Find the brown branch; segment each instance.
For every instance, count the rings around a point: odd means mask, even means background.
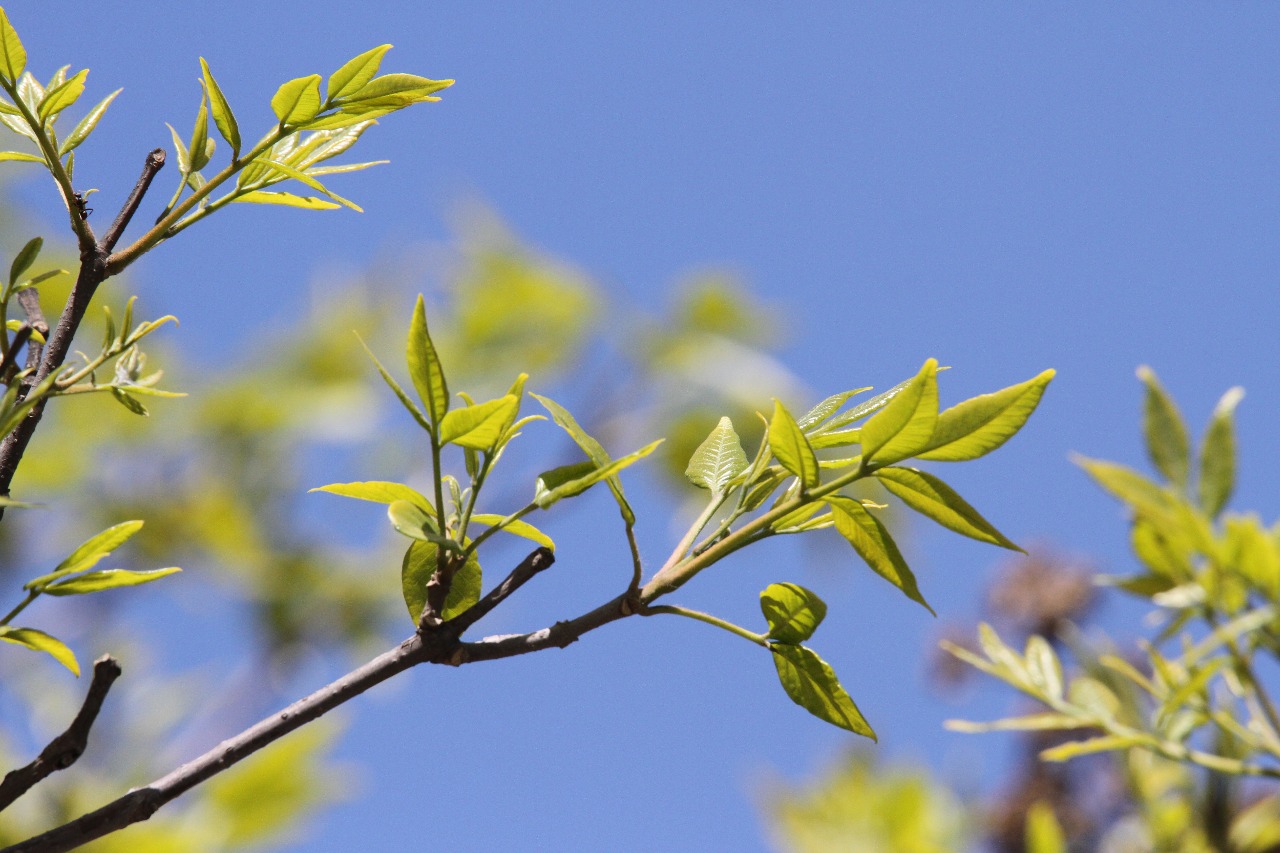
[[[476,623],[537,574],[553,564],[555,559],[553,551],[545,547],[540,547],[531,553],[500,583],[474,605],[447,623],[454,632],[455,636],[459,636],[468,628]]]
[[[69,850],[148,818],[168,802],[294,730],[359,695],[375,685],[421,663],[458,664],[511,657],[553,647],[565,647],[589,631],[632,614],[625,593],[584,615],[529,634],[493,637],[470,643],[460,643],[459,617],[432,630],[423,630],[357,669],[218,745],[208,752],[149,785],[134,790],[100,808],[52,830],[4,849],[1,853],[57,853]],[[515,590],[501,591],[508,581],[517,586],[551,563],[543,563],[541,548],[529,556],[508,578],[486,597],[495,605]]]
[[[53,739],[29,765],[8,772],[0,784],[0,810],[4,809],[45,778],[55,772],[68,768],[78,760],[86,747],[90,731],[113,683],[121,675],[121,668],[113,657],[106,655],[95,661],[92,681],[80,711],[65,731]]]
[[[46,340],[50,334],[50,329],[41,307],[37,288],[31,287],[18,292],[17,296],[19,303],[27,315],[27,323]],[[26,368],[31,369],[38,367],[44,347],[43,343],[28,342]]]
[[[99,248],[105,253],[110,254],[126,229],[155,176],[164,165],[166,157],[165,149],[157,148],[150,152],[145,160],[142,173],[116,218],[99,243]]]

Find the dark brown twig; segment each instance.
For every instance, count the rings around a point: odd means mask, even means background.
[[[549,548],[540,547],[528,555],[504,580],[491,590],[474,605],[458,616],[447,623],[454,632],[454,636],[459,636],[468,628],[476,623],[537,574],[552,565],[555,559],[554,554]]]
[[[41,338],[47,339],[50,332],[50,328],[44,315],[39,300],[39,295],[36,288],[32,287],[17,292],[17,298],[27,317],[27,324],[40,334]],[[45,344],[32,341],[28,343],[27,351],[26,368],[31,369],[38,368]]]
[[[34,761],[23,767],[10,771],[0,783],[0,810],[4,809],[45,778],[55,772],[68,768],[78,760],[85,750],[91,729],[113,683],[121,675],[121,668],[115,659],[107,654],[95,661],[92,682],[79,712],[66,730],[51,741]]]
[[[154,178],[165,163],[166,152],[158,147],[149,153],[145,161],[142,173],[115,219],[100,241],[99,246],[104,253],[111,253],[127,227]]]

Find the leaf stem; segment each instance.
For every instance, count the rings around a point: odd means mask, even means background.
[[[41,590],[30,590],[24,599],[0,620],[0,626],[5,626],[41,594]]]
[[[668,614],[681,616],[715,626],[768,649],[767,635],[752,632],[735,624],[703,612],[674,605],[655,605],[646,607],[639,612],[643,615]]]

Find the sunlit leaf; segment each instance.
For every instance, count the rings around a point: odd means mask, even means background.
[[[191,172],[189,151],[183,139],[174,127],[166,122],[166,125],[170,131],[175,150],[177,156],[179,169],[181,174],[185,175]]]
[[[17,33],[10,23],[3,8],[0,6],[0,74],[11,84],[16,83],[25,69],[27,54]]]
[[[195,172],[201,170],[208,163],[212,153],[212,146],[209,146],[207,93],[203,80],[201,80],[201,95],[200,104],[189,147],[191,171]]]
[[[1019,431],[1036,408],[1055,371],[1047,370],[1029,380],[994,393],[971,398],[941,413],[925,450],[914,454],[918,459],[936,461],[962,461],[978,458],[998,448]]]
[[[94,130],[112,102],[123,90],[119,88],[107,96],[87,113],[76,125],[71,132],[62,142],[59,148],[59,155],[64,156],[82,144]]]
[[[366,481],[364,482],[337,483],[311,489],[310,492],[326,492],[347,497],[378,503],[387,504],[403,500],[415,505],[427,513],[435,512],[429,500],[417,491],[408,486],[398,483],[382,481]]]
[[[540,488],[533,501],[542,509],[546,509],[560,500],[580,494],[600,481],[610,479],[623,469],[649,454],[663,442],[659,439],[632,453],[611,462],[602,468],[596,468],[593,462],[591,469],[583,476],[569,480],[549,489]],[[539,479],[539,485],[545,487],[547,474]],[[562,471],[566,469],[556,469]]]
[[[599,442],[583,430],[571,413],[562,406],[549,398],[535,394],[531,394],[551,415],[554,422],[563,429],[594,463],[599,469],[611,464],[611,458]],[[626,523],[633,524],[635,520],[634,513],[625,497],[620,481],[615,478],[610,478],[608,484]]]
[[[1024,656],[1031,681],[1048,696],[1054,699],[1062,699],[1064,686],[1062,666],[1056,654],[1046,640],[1038,635],[1032,635],[1027,641]]]
[[[117,387],[111,387],[112,396],[122,405],[131,412],[140,416],[149,416],[149,412],[142,403],[129,394]]]
[[[770,449],[781,465],[797,477],[804,488],[812,488],[820,485],[820,467],[813,449],[803,432],[790,414],[780,402],[775,400],[774,412],[769,424],[768,435]]]
[[[1025,853],[1068,853],[1068,847],[1065,835],[1054,813],[1052,805],[1043,800],[1038,800],[1031,805],[1027,812],[1025,832]]]
[[[830,396],[812,408],[797,420],[797,424],[806,432],[819,427],[852,397],[870,390],[869,386],[844,392]]]
[[[934,613],[919,591],[915,577],[886,528],[857,501],[843,496],[831,496],[825,499],[832,507],[836,529],[872,569],[903,591],[910,598],[916,601]]]
[[[216,126],[231,148],[233,158],[240,156],[241,140],[237,122],[230,106],[214,77],[206,60],[201,56],[200,62],[205,89],[208,96],[210,109]]]
[[[256,162],[270,170],[289,178],[299,181],[310,188],[322,193],[340,204],[358,212],[363,212],[363,209],[353,202],[332,192],[312,176],[305,173],[286,164],[267,158],[259,158]]]
[[[286,192],[266,191],[257,190],[237,195],[232,201],[237,202],[281,205],[313,210],[327,210],[340,209],[341,205],[327,200],[314,197],[304,197]]]
[[[748,467],[748,460],[730,418],[722,416],[717,425],[695,451],[684,474],[694,485],[707,489],[717,496],[723,494],[728,484]]]
[[[429,334],[425,313],[424,298],[419,294],[412,317],[406,348],[408,369],[412,381],[424,405],[432,423],[437,429],[449,409],[449,393],[441,362]]]
[[[1077,456],[1073,460],[1088,473],[1104,490],[1141,513],[1160,513],[1168,510],[1171,505],[1170,495],[1158,485],[1132,469],[1119,464]]]
[[[888,467],[875,470],[874,476],[892,493],[913,509],[949,529],[968,537],[1016,551],[1022,550],[1003,535],[943,481],[929,473],[909,467]]]
[[[354,106],[373,107],[402,107],[421,101],[432,101],[440,99],[432,97],[433,93],[447,88],[453,84],[454,80],[434,80],[410,74],[396,73],[374,78],[353,92],[342,98],[344,112]]]
[[[908,458],[927,447],[938,418],[938,400],[936,379],[937,365],[935,360],[929,359],[918,373],[901,392],[892,398],[885,407],[861,427],[861,440],[864,458],[870,463],[885,465]]]
[[[532,541],[549,549],[554,552],[555,544],[551,538],[534,526],[519,519],[507,521],[502,527],[503,531]],[[471,516],[471,521],[479,524],[496,525],[503,521],[505,517],[496,514],[476,513]]]
[[[769,626],[768,637],[782,643],[798,645],[809,639],[825,617],[827,610],[826,604],[813,592],[799,585],[790,583],[773,583],[760,593],[760,603],[763,614]]]
[[[418,500],[399,499],[389,503],[387,512],[389,520],[397,531],[411,538],[423,541],[433,541],[439,537],[440,533],[436,518],[430,509],[419,504]]]
[[[426,603],[426,587],[438,566],[438,547],[433,542],[415,541],[409,547],[402,562],[402,593],[412,621],[417,626]],[[447,621],[468,609],[479,600],[482,584],[482,571],[477,557],[473,552],[455,573],[441,618]]]
[[[315,117],[321,106],[321,101],[319,89],[321,79],[319,75],[310,75],[289,81],[281,85],[271,100],[271,106],[282,126],[298,125],[306,122]]]
[[[12,151],[4,151],[0,153],[0,162],[12,161],[13,162],[22,162],[45,163],[45,159],[41,156],[24,152]]]
[[[492,451],[514,421],[519,409],[519,399],[513,395],[506,395],[497,399],[451,411],[446,414],[440,424],[440,442],[457,444],[462,447],[480,451]]]
[[[78,663],[73,652],[61,641],[37,629],[5,626],[0,626],[0,640],[24,646],[31,649],[47,653],[78,677],[80,673]],[[4,15],[0,9],[0,18]]]
[[[9,276],[9,283],[10,287],[14,286],[25,272],[36,260],[43,246],[43,239],[38,236],[28,241],[17,254],[11,264]]]
[[[352,95],[368,83],[377,73],[384,55],[393,46],[387,43],[358,55],[345,63],[328,78],[326,91],[327,99],[331,102]]]
[[[88,539],[77,548],[55,568],[54,572],[26,583],[23,588],[29,590],[40,588],[61,577],[90,569],[140,530],[145,523],[140,520],[132,520],[115,525]]]
[[[1244,389],[1235,387],[1226,392],[1216,406],[1200,450],[1198,489],[1200,504],[1205,513],[1212,518],[1216,517],[1226,505],[1234,489],[1236,458],[1234,420],[1234,411],[1244,395]]]
[[[141,585],[181,571],[180,567],[171,567],[149,571],[142,571],[115,569],[93,571],[51,584],[43,589],[44,594],[57,596],[80,595],[118,588]]]
[[[879,411],[885,407],[893,399],[910,385],[913,380],[908,379],[877,395],[851,408],[832,417],[828,422],[821,424],[818,432],[826,432],[844,427]]]
[[[782,643],[772,643],[770,647],[781,684],[793,701],[817,717],[849,731],[876,740],[876,735],[848,694],[840,684],[832,668],[816,654],[806,647]]]
[[[41,119],[46,122],[76,102],[83,93],[88,72],[85,68],[69,79],[48,90],[38,106],[38,114]]]
[[[1079,741],[1072,741],[1040,752],[1039,756],[1043,761],[1060,762],[1079,756],[1123,749],[1144,745],[1146,742],[1143,738],[1134,736],[1106,735],[1100,737]]]

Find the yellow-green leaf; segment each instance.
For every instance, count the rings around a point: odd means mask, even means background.
[[[572,439],[588,456],[598,469],[611,464],[610,456],[596,439],[585,432],[570,412],[552,399],[535,394],[531,394],[552,416],[553,421],[565,431]],[[615,477],[609,479],[608,484],[626,524],[634,524],[635,515],[626,498],[619,479]]]
[[[1217,404],[1204,438],[1200,453],[1198,490],[1201,507],[1210,518],[1216,518],[1226,505],[1234,489],[1235,481],[1235,459],[1234,410],[1244,396],[1244,389],[1235,387],[1226,392]]]
[[[514,519],[505,522],[501,527],[502,531],[525,538],[545,547],[554,552],[555,544],[551,538],[533,525],[518,519]],[[476,513],[471,516],[471,521],[479,524],[496,525],[504,521],[505,517],[496,514]]]
[[[310,75],[289,81],[281,85],[271,100],[271,106],[282,126],[294,126],[305,123],[315,117],[321,107],[321,101],[319,89],[321,79],[319,75]]]
[[[401,500],[408,501],[428,513],[435,512],[426,496],[408,486],[398,483],[382,481],[365,481],[363,482],[337,483],[311,489],[310,492],[326,492],[347,497],[383,504],[389,504]]]
[[[815,653],[804,646],[773,642],[769,647],[772,652],[780,682],[792,700],[815,716],[846,730],[876,740],[876,735],[848,694],[840,684],[832,668]]]
[[[546,488],[546,474],[539,481],[539,489],[535,496],[534,502],[542,509],[546,509],[560,500],[580,494],[600,481],[614,478],[618,472],[651,453],[663,442],[659,439],[630,454],[613,461],[601,468],[595,468],[593,462],[591,469],[582,476],[564,482],[552,488]],[[572,465],[565,468],[556,470],[570,470]]]
[[[327,200],[314,197],[304,197],[286,192],[266,191],[259,190],[237,195],[232,201],[237,202],[282,205],[311,210],[327,210],[340,209],[341,205]]]
[[[800,427],[781,402],[775,399],[774,413],[769,425],[768,434],[770,449],[781,465],[797,477],[804,488],[814,488],[820,484],[820,467],[813,449]]]
[[[271,159],[260,158],[254,162],[268,169],[289,178],[296,180],[312,189],[322,193],[340,204],[358,212],[363,212],[362,208],[349,200],[332,192],[312,176],[290,166]]]
[[[1156,468],[1165,478],[1181,489],[1185,489],[1189,478],[1190,458],[1190,439],[1181,415],[1176,406],[1160,384],[1154,372],[1150,367],[1144,365],[1138,368],[1137,374],[1145,387],[1143,427],[1148,454]]]
[[[707,489],[717,496],[722,495],[730,482],[747,468],[749,463],[730,418],[722,416],[717,425],[695,451],[688,464],[685,475],[694,485]]]
[[[40,588],[61,577],[90,569],[139,531],[145,523],[140,520],[132,520],[115,525],[88,539],[77,548],[55,568],[54,572],[28,582],[23,588],[29,590]]]
[[[769,626],[768,638],[784,643],[798,645],[809,639],[826,616],[827,606],[815,593],[799,585],[790,583],[773,583],[760,593],[760,604],[762,612]]]
[[[44,157],[24,152],[10,151],[0,152],[0,162],[9,161],[24,162],[45,163]]]
[[[449,392],[440,359],[430,337],[426,320],[424,297],[419,294],[412,317],[406,348],[408,370],[412,381],[427,411],[432,425],[438,429],[449,408]]]
[[[936,614],[920,593],[914,576],[893,539],[880,521],[872,515],[856,500],[841,496],[831,496],[825,499],[832,507],[836,529],[872,569],[901,590],[910,598],[924,606],[932,613]]]
[[[117,89],[101,101],[82,118],[60,145],[59,154],[64,156],[82,144],[94,130],[109,106],[123,89]]]
[[[141,585],[181,571],[180,567],[171,567],[156,570],[144,571],[113,569],[93,571],[51,584],[43,589],[44,594],[56,596],[81,595],[117,588]]]
[[[949,529],[968,537],[1016,551],[1022,550],[1008,539],[944,482],[929,473],[909,467],[888,467],[875,470],[874,474],[888,490],[913,509]]]
[[[201,99],[189,147],[190,165],[191,172],[196,172],[204,168],[207,164],[212,154],[212,148],[209,144],[208,127],[207,91],[203,80],[201,80]]]
[[[1036,408],[1055,371],[1047,370],[1029,380],[994,393],[971,398],[941,413],[925,450],[914,454],[918,459],[936,461],[963,461],[978,458],[998,448],[1019,431]]]
[[[345,63],[328,78],[326,95],[329,102],[352,95],[368,83],[377,73],[384,55],[393,45],[384,44],[358,55]]]
[[[46,92],[41,100],[38,109],[38,115],[43,121],[47,121],[75,103],[83,93],[89,69],[85,69]]]
[[[43,651],[47,653],[78,677],[80,670],[74,653],[61,641],[37,629],[0,626],[0,640],[24,646],[37,651]]]
[[[415,541],[408,548],[402,562],[402,593],[412,621],[417,626],[426,603],[426,586],[437,569],[438,561],[438,546],[432,542]],[[463,612],[479,600],[482,584],[482,571],[476,555],[472,553],[460,569],[456,570],[441,618],[447,621]]]
[[[514,421],[519,409],[519,399],[513,395],[506,395],[497,399],[451,411],[446,414],[440,424],[440,442],[457,444],[462,447],[480,451],[492,451]]]
[[[0,73],[9,84],[16,84],[25,67],[27,54],[17,33],[10,23],[3,8],[0,8]]]
[[[861,427],[861,440],[864,458],[870,463],[885,465],[908,458],[927,448],[938,419],[938,399],[936,378],[937,362],[930,358],[905,388],[889,401],[885,407]]]
[[[1027,814],[1025,829],[1025,853],[1068,853],[1066,838],[1050,804],[1042,799],[1032,804]]]
[[[210,108],[216,126],[223,137],[231,147],[233,158],[238,157],[241,147],[241,139],[237,122],[230,106],[214,77],[206,60],[201,56],[200,62],[205,89],[209,99]]]

